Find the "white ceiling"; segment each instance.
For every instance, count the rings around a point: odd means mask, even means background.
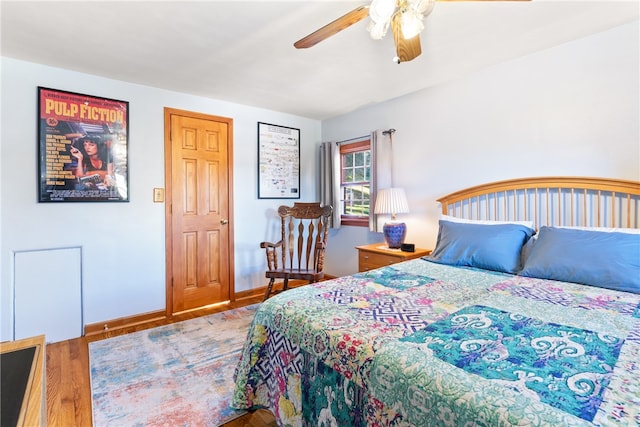
[[[367,1],[66,1],[2,1],[0,10],[1,28],[1,54],[5,56],[156,87],[285,112],[316,119],[325,119],[466,75],[480,69],[639,19],[639,0],[608,1],[578,0],[534,0],[527,2],[489,1],[439,2],[425,23],[426,29],[421,35],[423,54],[414,61],[397,65],[391,61],[395,55],[391,34],[380,41],[372,40],[366,30],[368,18],[307,50],[297,50],[292,46],[295,41]]]

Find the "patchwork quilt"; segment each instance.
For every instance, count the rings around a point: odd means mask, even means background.
[[[298,288],[277,295],[262,303],[252,323],[236,373],[236,386],[232,406],[239,409],[266,407],[275,414],[279,426],[491,426],[508,425],[529,426],[640,425],[640,295],[556,281],[522,277],[470,268],[446,266],[420,259]]]

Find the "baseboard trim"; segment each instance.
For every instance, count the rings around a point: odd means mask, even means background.
[[[132,316],[119,318],[92,324],[85,325],[84,332],[84,336],[90,336],[104,333],[110,331],[138,325],[154,321],[162,320],[166,318],[166,314],[165,310],[155,311]]]
[[[266,290],[266,285],[265,287],[259,288],[255,288],[250,290],[244,291],[240,291],[235,293],[235,301],[241,301],[261,296],[263,296]]]
[[[90,336],[102,334],[107,332],[130,327],[139,325],[150,322],[166,320],[167,318],[165,310],[158,310],[151,312],[114,319],[96,323],[85,325],[84,332],[84,336]],[[236,292],[232,301],[237,302],[258,297],[262,297],[266,291],[266,286],[262,287],[256,288],[245,291]],[[293,280],[289,282],[289,287],[293,288],[305,285],[308,282],[300,280]],[[324,280],[329,280],[336,277],[325,275]],[[191,311],[196,311],[200,309],[195,309]],[[275,286],[279,286],[277,282]],[[220,303],[222,306],[224,303]]]

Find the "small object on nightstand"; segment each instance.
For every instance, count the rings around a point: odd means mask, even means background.
[[[415,252],[415,244],[406,243],[402,243],[401,246],[401,251],[406,252]]]

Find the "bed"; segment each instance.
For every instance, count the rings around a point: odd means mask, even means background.
[[[253,320],[235,376],[236,385],[232,406],[240,409],[267,408],[273,412],[279,426],[427,426],[518,425],[527,426],[640,425],[640,233],[640,182],[592,178],[555,177],[508,180],[470,188],[439,199],[442,208],[437,243],[431,256],[298,288],[278,295],[262,303]]]

